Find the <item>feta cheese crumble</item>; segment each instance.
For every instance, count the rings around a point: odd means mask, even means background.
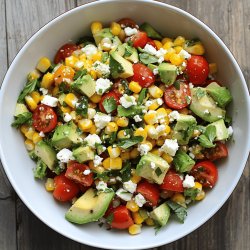
[[[92,108],[88,108],[88,119],[91,119],[92,120],[96,114],[96,110]]]
[[[178,55],[182,58],[185,59],[189,59],[191,56],[186,50],[182,49],[179,53]]]
[[[54,97],[47,95],[45,95],[42,101],[41,102],[41,103],[51,107],[56,107],[58,102],[58,99]]]
[[[126,189],[120,188],[116,191],[116,195],[122,199],[122,200],[126,201],[130,201],[132,197],[132,194],[125,190]]]
[[[144,155],[146,155],[150,150],[150,149],[149,145],[145,144],[139,144],[138,147],[138,151],[139,151],[141,156]]]
[[[85,175],[88,175],[92,172],[88,169],[87,169],[83,171],[84,176]]]
[[[141,122],[142,120],[140,116],[138,115],[136,115],[132,118],[136,121],[134,122]]]
[[[96,93],[100,95],[104,94],[113,84],[109,79],[102,78],[98,78],[96,82]]]
[[[154,68],[153,70],[153,74],[156,75],[159,73],[158,68]]]
[[[137,194],[134,198],[136,204],[140,207],[142,207],[146,202],[146,198],[145,200],[144,196],[139,193],[140,194]]]
[[[126,94],[124,94],[120,99],[120,103],[124,108],[128,108],[134,105],[136,105],[136,100],[134,96],[129,96]]]
[[[143,49],[145,52],[151,55],[156,55],[157,51],[152,45],[148,44],[147,43]]]
[[[105,191],[107,188],[107,183],[103,182],[104,181],[99,181],[97,185],[96,184],[96,189],[100,191]]]
[[[47,95],[48,91],[48,89],[42,88],[38,89],[41,91],[43,95]]]
[[[90,147],[95,148],[95,144],[98,143],[96,144],[101,144],[102,142],[99,136],[95,134],[89,134],[85,139],[84,137],[84,141],[87,142],[87,143]]]
[[[175,110],[176,111],[172,111],[168,116],[169,116],[169,121],[172,122],[175,120],[178,120],[180,116],[179,112]]]
[[[74,159],[72,151],[68,150],[70,149],[65,148],[61,150],[56,154],[58,155],[56,155],[58,160],[63,163],[67,163],[71,160],[75,160]]]
[[[93,162],[95,167],[99,166],[100,165],[101,165],[103,158],[97,155],[95,155],[94,158]]]
[[[133,193],[136,191],[137,184],[132,182],[131,180],[128,181],[123,183],[123,188],[128,191],[128,192]]]
[[[107,115],[103,113],[99,112],[97,112],[94,117],[94,122],[97,128],[99,129],[103,129],[111,120],[111,115]]]
[[[45,137],[44,131],[43,133],[42,130],[39,134],[40,137]]]
[[[170,155],[171,156],[175,156],[176,153],[179,147],[178,142],[177,144],[177,139],[174,140],[170,139],[166,139],[164,143],[160,149],[160,151],[162,151]]]
[[[124,31],[126,35],[126,36],[130,36],[134,35],[138,33],[138,30],[136,28],[126,27],[124,30]]]
[[[93,65],[93,69],[100,75],[103,77],[105,77],[105,78],[109,76],[110,72],[110,68],[109,65],[99,62],[101,61],[96,61]]]
[[[68,122],[72,120],[72,116],[68,113],[65,113],[63,118],[65,122]]]
[[[195,186],[194,177],[187,174],[185,177],[185,178],[183,182],[183,187],[186,188],[193,188]]]
[[[97,53],[97,48],[96,46],[92,44],[89,44],[87,45],[81,49],[83,53],[84,52],[89,60],[90,59],[91,59],[93,55]]]

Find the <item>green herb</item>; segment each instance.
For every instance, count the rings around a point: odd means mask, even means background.
[[[40,179],[44,179],[46,175],[46,172],[47,166],[40,158],[37,163],[36,168],[34,170],[34,177]]]
[[[132,55],[134,51],[134,48],[128,45],[128,46],[125,47],[125,52],[123,56],[126,57],[128,57]]]
[[[105,182],[109,180],[109,171],[105,171],[101,173],[95,172],[95,178],[93,179],[99,179],[105,181]]]
[[[112,213],[111,215],[110,213],[106,219],[106,221],[109,225],[110,224],[113,222],[114,218],[114,214]]]
[[[181,81],[180,80],[176,80],[173,84],[173,86],[176,88],[174,89],[180,90],[180,85]]]
[[[66,82],[62,82],[61,84],[60,82],[59,89],[59,94],[63,94],[61,93],[65,94],[69,93],[70,89],[67,83]],[[68,106],[67,105],[65,102],[66,105],[64,106]]]
[[[103,52],[102,54],[101,61],[102,63],[106,63],[109,57],[109,53],[107,52]]]
[[[109,135],[108,142],[109,144],[113,144],[115,142],[116,138],[117,132],[113,132]]]
[[[156,168],[155,172],[158,177],[162,174],[162,170],[158,167],[159,168]]]
[[[194,38],[196,39],[188,40],[186,42],[186,46],[190,47],[195,45],[196,44],[200,42],[200,40],[198,38]]]
[[[182,223],[184,223],[184,221],[187,215],[187,209],[180,205],[172,201],[168,200],[167,203],[176,216],[178,220]]]
[[[155,231],[155,235],[157,235],[162,228],[162,226],[158,224],[154,227]]]
[[[135,145],[143,141],[143,137],[141,136],[136,136],[128,139],[124,139],[117,144],[117,145],[123,149],[127,149],[134,145]]]
[[[129,181],[131,177],[131,163],[128,161],[126,161],[121,170],[120,169],[121,177],[123,182]]]
[[[85,75],[87,74],[87,70],[85,68],[84,70],[80,70],[75,73],[77,74],[75,74],[73,79],[74,81],[78,79],[79,78],[80,78]]]
[[[103,106],[106,112],[109,113],[110,113],[117,109],[117,103],[114,97],[109,97],[111,98],[106,98],[103,102]]]
[[[137,103],[139,104],[137,105],[141,105],[144,101],[146,98],[148,90],[147,88],[143,88],[140,93],[138,99]]]
[[[187,188],[189,189],[185,189],[184,192],[184,196],[189,197],[192,199],[190,200],[195,200],[196,197],[199,192],[200,191],[196,188]]]
[[[127,80],[126,79],[122,79],[121,82],[122,85],[124,89],[124,94],[131,95],[133,92],[129,89],[129,85]]]
[[[24,88],[20,94],[18,98],[17,102],[19,102],[19,103],[23,101],[25,97],[26,96],[30,93],[35,90],[38,84],[38,80],[36,79],[34,80],[28,81]]]
[[[80,99],[79,105],[77,105],[76,110],[76,114],[80,115],[86,118],[88,114],[88,98],[84,96]]]
[[[199,89],[198,87],[196,93],[197,99],[199,99],[206,95],[206,91],[199,87]]]
[[[106,150],[106,147],[105,147],[101,144],[96,143],[95,146],[95,147],[99,156],[101,154]]]
[[[20,113],[17,117],[16,116],[14,122],[10,125],[13,127],[18,128],[23,124],[27,124],[27,122],[30,126],[32,122],[32,113],[30,112],[26,112],[21,114]]]
[[[34,150],[33,150],[28,153],[30,158],[34,161],[37,161],[38,160],[38,156],[36,155]]]
[[[58,164],[57,164],[55,168],[54,167],[53,172],[57,175],[59,175],[64,171],[65,167],[61,166]]]
[[[206,129],[204,133],[205,134],[200,135],[198,139],[198,140],[200,143],[200,145],[206,148],[212,148],[216,146],[213,142],[216,136],[216,127],[213,125],[209,125]]]
[[[147,53],[140,53],[139,55],[140,61],[144,64],[148,65],[149,64],[157,63],[158,62],[158,58],[154,56]]]

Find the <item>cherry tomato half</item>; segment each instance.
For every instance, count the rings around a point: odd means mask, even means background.
[[[60,174],[54,178],[55,188],[54,192],[53,193],[54,198],[60,201],[64,202],[72,200],[78,193],[79,192],[79,188],[77,184],[67,178],[66,178],[64,174]]]
[[[144,32],[139,31],[130,38],[133,44],[133,47],[137,48],[141,47],[139,48],[144,48],[148,41],[148,37],[146,33]]]
[[[139,83],[141,87],[146,88],[152,85],[155,81],[155,77],[153,73],[148,67],[143,64],[139,63],[135,63],[137,64],[133,64],[133,69],[134,75],[131,77],[132,81],[135,81]]]
[[[52,108],[46,105],[42,104],[41,104],[37,106],[37,107],[34,111],[32,116],[33,122],[33,126],[34,126],[36,130],[46,133],[51,131],[56,127],[57,123],[57,115]]]
[[[215,184],[217,182],[218,176],[218,171],[215,165],[210,161],[204,161],[197,163],[192,169],[190,173],[194,176],[195,179],[203,185],[203,187],[208,187],[212,188]]]
[[[129,18],[124,18],[120,19],[117,23],[118,23],[123,27],[121,28],[126,27],[136,28],[137,26],[136,22],[133,20]]]
[[[137,187],[136,192],[141,193],[144,197],[149,203],[149,205],[154,206],[156,206],[159,200],[160,193],[157,185],[149,183],[150,182],[144,181],[140,183],[139,183]]]
[[[64,44],[57,52],[54,59],[55,64],[57,64],[65,60],[65,58],[71,56],[74,51],[80,48],[78,47],[80,46],[74,45],[76,44],[72,44],[66,43],[68,44]]]
[[[183,182],[180,176],[173,170],[169,170],[166,175],[163,181],[163,182],[160,187],[161,189],[170,191],[179,192],[184,192],[183,186]]]
[[[214,148],[210,148],[205,151],[204,153],[206,158],[211,161],[214,161],[218,159],[225,158],[228,156],[228,152],[227,147],[224,143],[220,142],[216,142],[216,146]]]
[[[208,63],[204,57],[203,56],[199,56],[193,55],[187,62],[187,64],[186,71],[189,78],[189,81],[195,85],[202,85],[206,83],[207,82],[205,82],[208,76],[209,72],[209,67]]]
[[[179,87],[177,90],[176,86],[172,85],[166,88],[165,92],[164,93],[164,100],[167,106],[174,109],[178,109],[179,110],[184,108],[190,104],[191,100],[191,94],[189,86],[184,80],[177,80],[179,83]]]
[[[70,179],[87,187],[91,186],[94,180],[92,172],[85,174],[85,172],[83,171],[89,172],[90,168],[87,165],[78,163],[79,162],[71,161],[73,162],[69,162],[67,168],[65,175],[68,179]]]
[[[104,113],[108,113],[105,109],[103,105],[103,103],[106,99],[110,99],[112,98],[116,101],[116,105],[119,105],[119,96],[114,92],[116,91],[111,91],[111,92],[104,94],[101,99],[99,103],[99,107],[100,111]],[[117,109],[114,110],[110,112],[109,113],[113,112]]]

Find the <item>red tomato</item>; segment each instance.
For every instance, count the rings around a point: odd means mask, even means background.
[[[203,185],[203,187],[208,187],[212,188],[215,184],[218,178],[218,172],[216,166],[210,161],[203,161],[198,163],[197,163],[192,169],[190,173],[195,177],[195,179]]]
[[[35,110],[34,110],[32,118],[33,120],[33,125],[37,131],[44,132],[44,133],[52,131],[56,126],[57,124],[57,115],[52,108],[46,105],[43,104],[39,104]]]
[[[148,41],[148,37],[146,33],[144,32],[139,31],[130,38],[133,44],[133,47],[137,48],[141,47],[139,48],[144,48]]]
[[[107,113],[103,105],[104,100],[112,98],[116,99],[115,100],[117,105],[119,105],[119,96],[113,91],[110,92],[105,94],[104,94],[101,99],[99,103],[99,108],[101,112],[106,113]]]
[[[181,178],[175,171],[171,170],[169,170],[166,175],[163,182],[160,187],[161,189],[170,191],[179,192],[184,192],[183,186],[183,182]]]
[[[149,205],[154,206],[156,206],[159,200],[160,193],[157,185],[149,183],[150,182],[144,181],[140,183],[137,186],[136,192],[141,193],[144,197],[149,203]]]
[[[78,46],[74,44],[64,44],[57,52],[55,57],[54,60],[55,64],[61,63],[60,62],[65,60],[65,58],[71,56],[74,51],[80,48],[78,47],[80,46]]]
[[[134,224],[133,220],[131,217],[129,210],[123,205],[121,205],[115,208],[111,208],[109,211],[107,219],[108,218],[110,217],[110,224],[112,228],[121,229],[125,229],[129,227]]]
[[[137,25],[134,20],[133,20],[129,18],[123,18],[119,20],[118,23],[123,27],[121,28],[126,27],[136,28],[137,26]]]
[[[54,198],[60,201],[64,202],[72,200],[78,193],[79,192],[79,188],[77,184],[67,178],[66,178],[64,174],[60,174],[54,178],[55,185],[55,189],[53,193]]]
[[[154,41],[150,38],[147,39],[147,44],[151,45],[152,46],[156,49],[157,49],[157,48]]]
[[[139,63],[135,63],[137,64],[133,64],[133,69],[134,75],[131,77],[132,81],[135,81],[139,83],[141,87],[146,88],[152,85],[155,81],[155,77],[153,73],[148,67],[143,64]]]
[[[225,158],[228,156],[228,152],[227,147],[224,143],[220,142],[216,142],[216,146],[214,148],[210,148],[205,151],[204,153],[206,158],[211,161],[214,161],[218,159]]]
[[[180,86],[178,90],[174,85],[167,87],[164,93],[164,100],[167,106],[171,107],[169,108],[177,109],[179,110],[184,108],[190,104],[191,98],[191,94],[189,86],[184,80],[178,80],[180,84]]]
[[[91,186],[94,180],[92,172],[86,175],[84,173],[85,170],[90,170],[90,169],[87,165],[78,163],[78,162],[73,161],[68,164],[67,169],[65,175],[68,179],[70,179],[87,187]]]
[[[116,79],[112,87],[112,92],[113,92],[120,98],[122,95],[120,91],[121,88],[122,90],[122,82],[124,79],[119,78],[117,79]]]
[[[187,72],[189,79],[189,81],[195,85],[202,85],[206,83],[207,82],[205,82],[208,76],[209,72],[209,67],[208,63],[204,57],[203,56],[199,56],[193,55],[187,62],[186,72]]]

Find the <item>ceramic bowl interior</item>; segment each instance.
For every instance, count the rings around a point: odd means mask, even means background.
[[[204,24],[186,12],[171,6],[151,1],[138,1],[123,0],[119,1],[100,1],[79,7],[60,16],[46,25],[31,38],[16,56],[6,75],[2,86],[0,100],[0,139],[1,159],[8,177],[19,196],[32,212],[45,223],[58,232],[76,241],[101,248],[114,249],[140,249],[153,247],[169,243],[182,237],[193,231],[209,219],[225,202],[235,187],[242,173],[249,151],[249,140],[248,131],[250,126],[249,117],[249,96],[245,81],[239,67],[230,52],[218,37]],[[108,231],[94,223],[80,226],[72,224],[63,218],[68,206],[57,203],[50,193],[46,192],[42,182],[34,180],[32,169],[35,165],[29,158],[24,145],[22,136],[14,129],[10,125],[13,119],[13,115],[17,98],[25,83],[26,76],[35,66],[39,58],[43,56],[48,56],[52,59],[58,48],[63,44],[90,33],[90,25],[92,21],[98,20],[107,25],[112,21],[124,17],[130,17],[139,23],[146,21],[151,24],[164,35],[170,37],[181,35],[188,38],[198,38],[204,43],[206,50],[206,56],[209,62],[216,62],[219,68],[217,78],[225,85],[229,87],[233,95],[233,101],[229,108],[229,113],[233,116],[234,139],[229,144],[229,155],[228,159],[220,162],[218,167],[219,171],[219,181],[212,191],[207,193],[207,198],[188,209],[188,216],[184,224],[172,221],[156,235],[153,228],[145,227],[139,235],[131,237],[127,232]]]

